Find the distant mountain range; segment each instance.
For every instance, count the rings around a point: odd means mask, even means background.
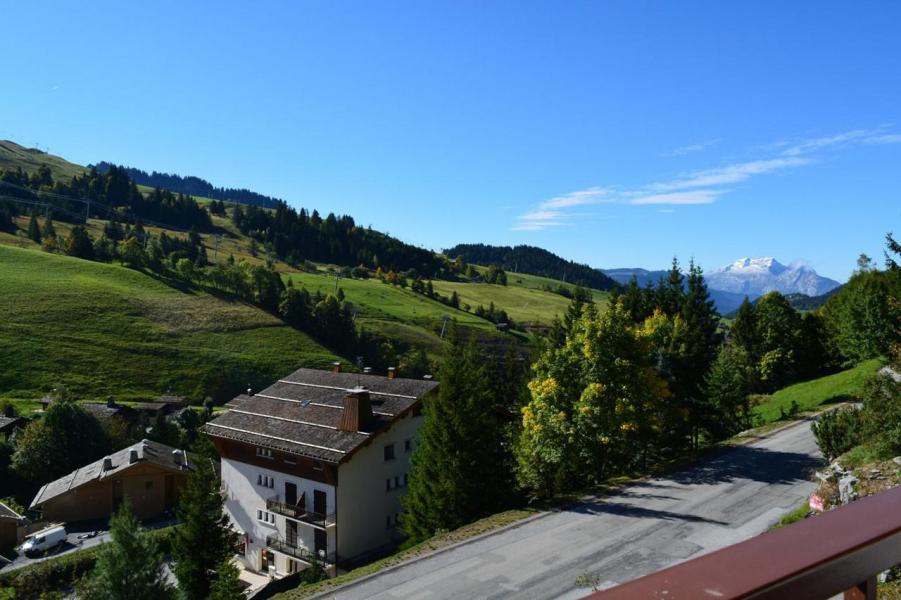
[[[760,258],[742,258],[729,265],[704,274],[711,296],[721,314],[728,314],[738,308],[745,297],[754,300],[771,291],[777,291],[791,297],[793,305],[801,311],[821,305],[825,295],[841,286],[840,282],[818,275],[814,269],[801,263],[793,263],[787,266],[770,257]],[[628,283],[633,276],[642,288],[666,276],[667,270],[648,270],[639,268],[602,269],[606,275],[623,284]]]
[[[777,291],[783,294],[803,294],[809,296],[820,296],[840,286],[840,282],[818,275],[814,269],[801,263],[793,263],[787,266],[770,257],[753,259],[743,258],[729,265],[711,272],[706,277],[709,288],[747,295],[753,299],[772,291]]]

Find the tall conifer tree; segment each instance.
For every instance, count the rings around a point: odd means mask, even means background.
[[[494,510],[499,497],[505,496],[496,486],[503,485],[496,478],[501,446],[504,442],[501,422],[495,409],[492,392],[487,384],[488,378],[484,357],[480,355],[474,343],[464,344],[455,323],[449,329],[449,344],[439,372],[439,387],[437,395],[424,400],[425,420],[421,428],[412,460],[410,489],[404,500],[403,529],[411,539],[422,540],[434,535],[436,531],[454,529]]]
[[[180,524],[176,531],[172,551],[175,562],[174,572],[178,580],[180,590],[187,600],[204,600],[209,596],[212,584],[216,578],[215,571],[221,563],[233,554],[233,535],[228,525],[228,519],[223,510],[224,501],[219,488],[219,479],[209,459],[198,457],[189,473],[181,493],[180,504],[176,511]]]

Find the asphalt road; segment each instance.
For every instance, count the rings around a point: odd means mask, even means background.
[[[606,497],[590,499],[523,524],[431,556],[326,594],[330,599],[384,599],[485,598],[566,599],[584,597],[590,590],[577,588],[576,579],[586,575],[607,587],[760,534],[798,505],[815,489],[810,476],[823,462],[806,421],[750,445],[731,449],[667,476],[636,482]]]
[[[107,520],[87,522],[66,525],[67,535],[66,541],[58,548],[49,552],[44,556],[31,558],[18,551],[13,561],[0,560],[0,573],[15,570],[22,567],[54,558],[61,555],[89,548],[109,541],[110,537]],[[145,528],[154,529],[169,526],[175,524],[175,520],[170,517],[161,517],[156,519],[149,520],[142,523]]]

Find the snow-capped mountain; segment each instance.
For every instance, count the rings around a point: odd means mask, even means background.
[[[747,295],[753,299],[771,291],[778,291],[784,294],[804,294],[810,296],[820,296],[840,286],[839,282],[818,275],[814,269],[802,263],[796,262],[787,266],[770,257],[763,258],[743,258],[729,265],[705,274],[709,289],[719,290]]]

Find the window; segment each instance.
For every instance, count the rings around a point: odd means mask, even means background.
[[[394,444],[392,443],[384,446],[384,461],[390,461],[395,459],[395,451]]]
[[[391,479],[389,478],[387,479],[386,480],[386,491],[390,491],[392,489],[391,484]]]
[[[386,516],[386,528],[390,529],[392,526],[392,518],[390,514]]]
[[[397,476],[395,476],[394,479],[394,486],[395,488],[400,487],[400,478]]]
[[[403,485],[406,487],[408,484],[409,475],[405,473],[403,476]]]
[[[262,510],[257,509],[257,520],[264,523],[275,526],[276,520],[275,514]]]
[[[407,454],[408,453],[412,451],[412,439],[406,439],[404,442],[404,450]]]
[[[275,479],[266,475],[258,474],[257,485],[268,488],[274,488]]]
[[[273,458],[273,453],[271,449],[259,447],[256,447],[256,456],[271,459]]]
[[[287,559],[288,565],[288,573],[291,574],[298,572],[298,562],[291,559]]]

